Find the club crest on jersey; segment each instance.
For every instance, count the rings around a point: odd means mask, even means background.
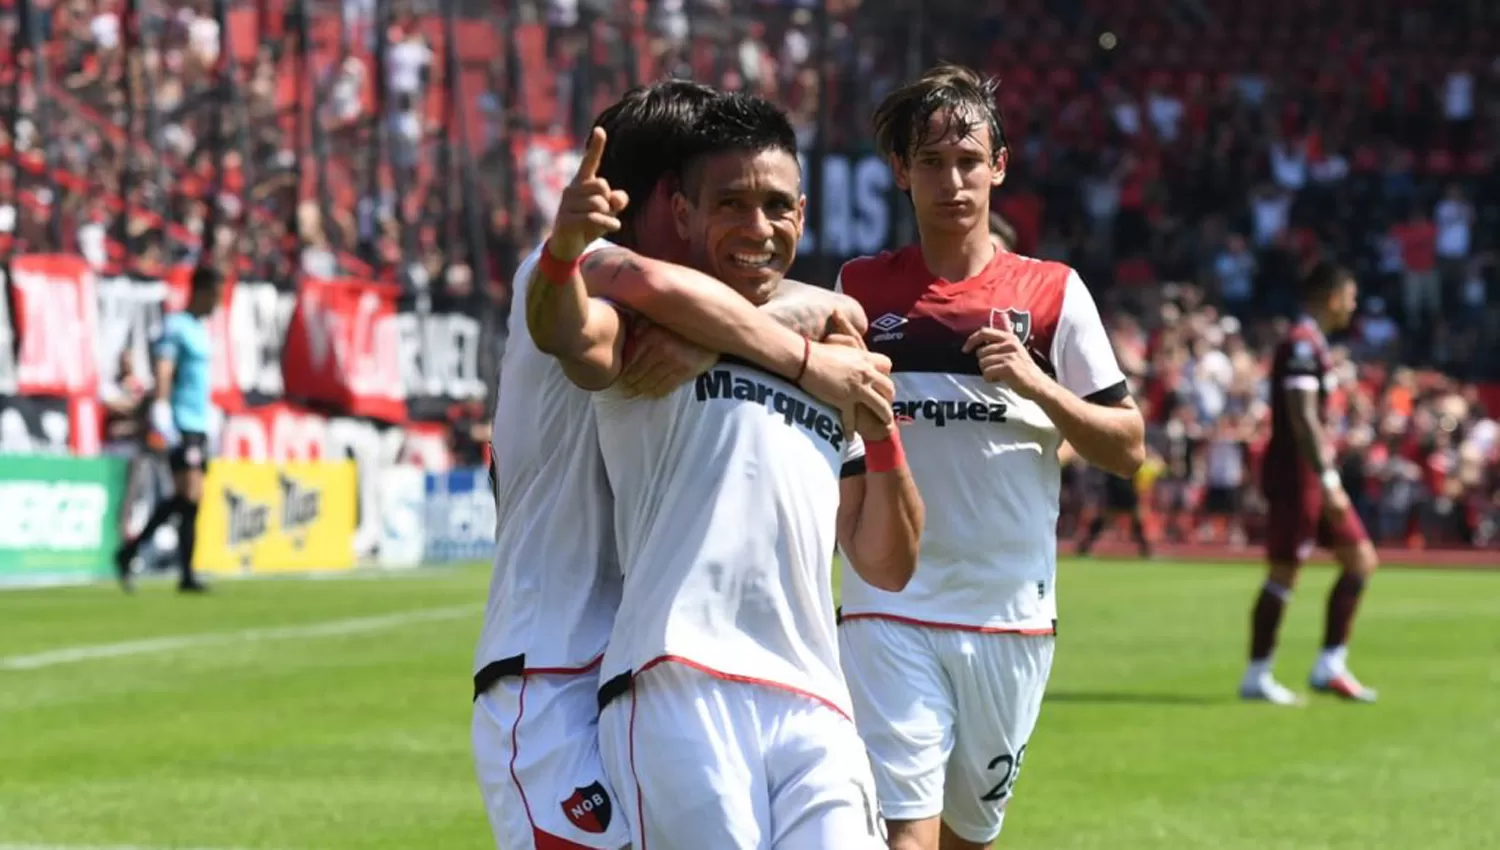
[[[992,308],[989,317],[989,328],[995,328],[999,317],[1003,315],[1009,319],[1011,330],[1022,344],[1029,342],[1032,329],[1032,316],[1030,311],[1013,308]]]
[[[593,834],[603,834],[609,827],[612,817],[612,804],[608,793],[598,780],[586,786],[575,788],[573,794],[560,804],[565,815],[572,824],[582,831]]]
[[[871,336],[871,342],[881,342],[903,338],[904,333],[897,330],[908,323],[908,318],[892,313],[888,313],[881,316],[870,323],[871,330],[877,332]]]

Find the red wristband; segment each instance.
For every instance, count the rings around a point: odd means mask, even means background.
[[[582,257],[575,258],[570,262],[558,258],[550,251],[550,237],[543,245],[538,258],[537,269],[546,280],[555,285],[563,285],[569,281],[574,271],[581,265]]]
[[[889,472],[905,466],[906,462],[904,451],[898,432],[893,430],[890,437],[879,440],[866,440],[865,445],[866,468],[868,472]]]
[[[792,382],[795,385],[800,386],[802,380],[805,375],[810,362],[811,346],[811,340],[804,336],[804,351],[799,369]]]

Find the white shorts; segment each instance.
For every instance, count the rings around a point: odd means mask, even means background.
[[[985,845],[997,839],[1039,714],[1054,655],[1055,636],[986,633],[908,625],[883,619],[845,620],[840,629],[841,659],[854,701],[856,721],[869,750],[883,814],[892,821],[921,820],[939,816],[960,839]]]
[[[772,686],[719,678],[684,664],[668,662],[650,668],[635,678],[633,690],[606,706],[600,718],[600,743],[606,768],[630,810],[636,848],[666,850],[886,850],[867,754],[851,720],[814,698]]]
[[[631,842],[626,817],[601,766],[598,745],[597,704],[598,672],[580,674],[531,674],[503,679],[474,702],[472,740],[477,774],[498,850],[620,850]]]

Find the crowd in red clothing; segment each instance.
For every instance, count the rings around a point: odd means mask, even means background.
[[[1286,318],[1245,323],[1206,304],[1200,288],[1168,286],[1150,310],[1115,315],[1110,324],[1122,364],[1132,378],[1148,421],[1148,444],[1152,458],[1137,481],[1156,520],[1154,536],[1169,541],[1248,541],[1259,536],[1265,506],[1259,492],[1260,465],[1269,433],[1268,374],[1271,351],[1289,327]],[[1338,447],[1340,468],[1353,504],[1376,542],[1399,546],[1500,546],[1500,388],[1482,388],[1438,373],[1361,359],[1364,329],[1357,326],[1335,342],[1334,372],[1339,386],[1330,399],[1330,426]],[[1089,504],[1087,485],[1072,492],[1074,515],[1103,506]]]
[[[1160,517],[1184,517],[1211,487],[1253,489],[1256,446],[1264,438],[1263,363],[1279,317],[1294,311],[1297,271],[1313,254],[1329,254],[1356,269],[1365,298],[1342,365],[1349,389],[1338,421],[1352,493],[1371,531],[1383,539],[1484,540],[1495,514],[1495,401],[1480,401],[1480,382],[1500,379],[1500,287],[1495,260],[1500,222],[1500,7],[1481,2],[1278,0],[1257,5],[1220,0],[1165,5],[1143,0],[1019,0],[996,5],[927,0],[920,23],[900,0],[849,0],[829,4],[826,38],[815,5],[787,0],[662,0],[611,5],[572,0],[496,5],[460,3],[456,43],[445,43],[437,5],[411,0],[391,3],[384,67],[377,67],[374,3],[309,4],[313,62],[300,67],[296,5],[274,0],[230,9],[247,18],[224,30],[201,0],[149,4],[133,28],[116,0],[34,0],[51,80],[44,90],[23,70],[16,138],[0,127],[0,148],[23,154],[1,166],[0,239],[32,251],[49,246],[52,211],[62,205],[63,243],[104,267],[123,262],[138,268],[196,260],[204,230],[216,220],[242,223],[224,245],[266,277],[395,270],[398,280],[496,296],[473,309],[503,311],[508,271],[546,225],[548,152],[527,139],[565,140],[630,82],[675,73],[764,94],[787,106],[805,148],[853,156],[870,150],[866,120],[874,103],[913,71],[940,57],[999,75],[1012,167],[996,203],[1016,230],[1019,251],[1075,265],[1117,320],[1117,337],[1147,399],[1162,473],[1153,495]],[[432,188],[438,153],[458,135],[441,121],[462,114],[484,188],[478,233]],[[216,164],[212,91],[226,32],[235,43],[234,102],[221,129],[234,142]],[[127,79],[133,83],[137,146],[126,145],[121,129]],[[50,112],[51,172],[38,130],[46,97],[63,107]],[[0,0],[0,30],[15,32],[17,0]],[[1195,519],[1168,520],[1162,534],[1196,535]],[[447,50],[462,59],[457,89],[448,86]],[[329,145],[319,154],[300,121],[313,121]],[[385,113],[375,108],[376,80],[385,83]],[[0,102],[12,92],[7,61]],[[146,128],[148,98],[160,125]],[[464,109],[443,105],[454,90]],[[486,255],[489,275],[471,272]]]

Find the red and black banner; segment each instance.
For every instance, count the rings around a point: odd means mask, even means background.
[[[478,319],[463,312],[439,310],[419,313],[401,303],[394,286],[362,279],[300,279],[294,287],[283,282],[231,277],[221,306],[210,319],[213,403],[229,418],[270,406],[303,408],[327,418],[365,419],[384,427],[447,421],[454,406],[484,402],[487,392],[480,365],[499,353]],[[19,411],[8,419],[12,435],[26,434],[32,446],[54,445],[58,428],[41,428],[42,411],[71,419],[64,442],[75,451],[97,452],[99,398],[126,374],[149,383],[153,374],[151,350],[161,331],[163,317],[186,304],[191,268],[175,268],[158,279],[96,275],[82,258],[58,254],[33,254],[14,257],[0,275],[0,408]]]

